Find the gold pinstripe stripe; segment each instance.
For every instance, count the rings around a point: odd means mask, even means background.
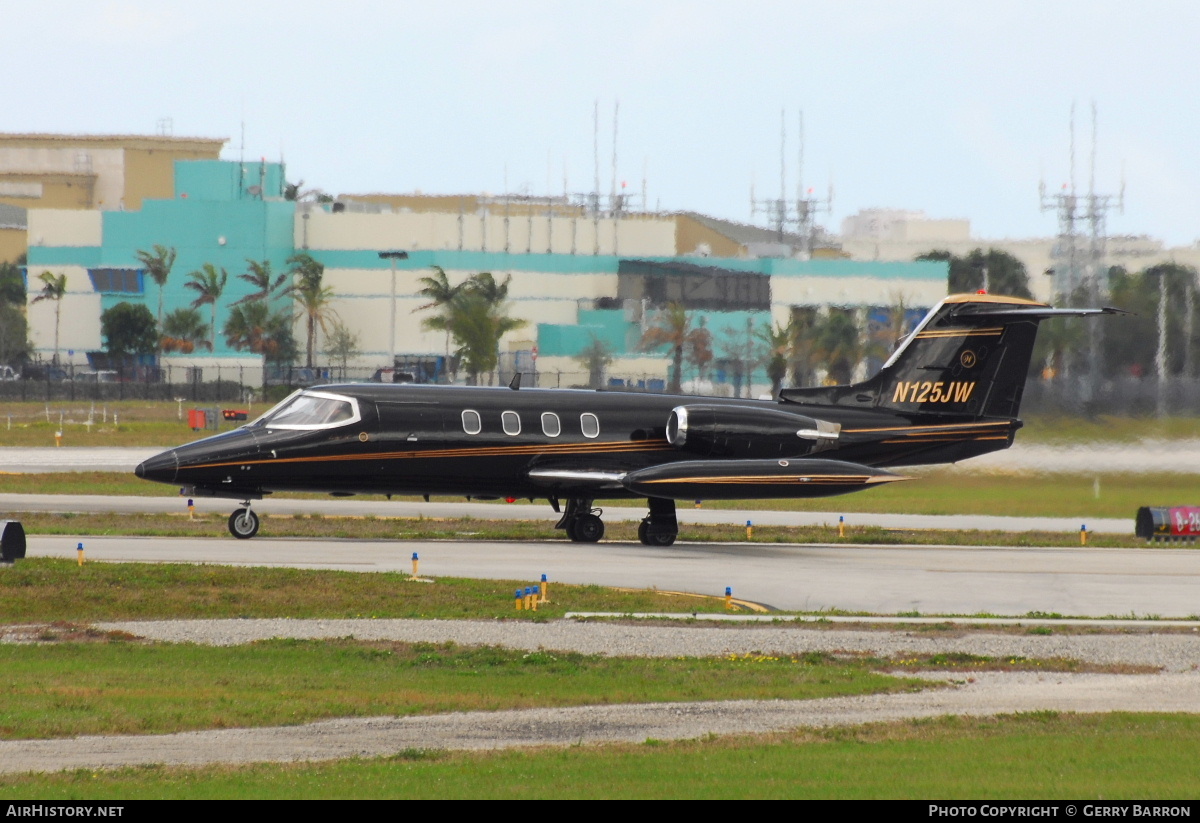
[[[826,476],[797,474],[785,476],[712,476],[655,479],[635,482],[651,484],[676,483],[716,483],[739,484],[789,484],[799,482],[807,482],[831,484],[860,484],[870,482],[874,479],[886,481],[892,479],[883,476],[867,475],[830,475]]]
[[[975,336],[998,336],[1002,334],[1003,328],[984,328],[982,329],[954,329],[934,330],[924,331],[917,334],[915,339],[940,338],[966,337]]]
[[[478,447],[463,449],[437,449],[396,452],[376,452],[364,454],[347,454],[227,461],[180,466],[183,469],[210,468],[250,465],[273,465],[289,463],[303,463],[410,459],[419,458],[442,458],[535,455],[545,453],[602,454],[666,450],[671,449],[665,440],[648,440],[637,442],[617,442],[593,444],[557,444],[497,447]]]
[[[986,441],[999,441],[1006,440],[1007,436],[971,437],[923,437],[901,438],[879,441],[884,444],[907,443],[942,442],[963,442]]]
[[[999,427],[1007,427],[1011,425],[1008,421],[998,421],[994,422],[982,422],[947,424],[933,424],[921,426],[902,426],[871,428],[853,429],[843,428],[842,433],[857,433],[886,432],[890,431],[919,433],[936,431],[943,432],[960,431],[964,433],[969,433],[973,430],[979,430],[984,431]]]

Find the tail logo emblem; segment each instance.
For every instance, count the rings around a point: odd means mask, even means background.
[[[977,357],[974,351],[970,350],[964,350],[960,356],[960,362],[963,367],[969,369],[974,367],[977,362]]]

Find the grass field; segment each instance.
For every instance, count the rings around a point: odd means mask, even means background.
[[[1014,799],[1195,800],[1195,764],[1200,757],[1200,718],[1189,715],[1151,714],[1074,715],[1046,712],[995,718],[948,718],[753,737],[724,737],[685,741],[479,753],[412,750],[387,758],[308,764],[278,764],[190,769],[157,766],[113,771],[78,770],[55,775],[9,776],[0,779],[0,798],[51,801],[81,798],[130,799],[230,798],[235,799],[449,798],[530,799],[587,798],[737,799]]]
[[[715,597],[683,597],[648,591],[618,591],[598,586],[574,586],[551,581],[551,601],[534,612],[514,609],[514,592],[538,581],[439,578],[435,585],[408,582],[408,575],[384,572],[367,574],[324,570],[175,564],[88,563],[81,568],[72,561],[31,557],[0,573],[0,624],[187,618],[285,617],[297,618],[350,618],[505,619],[550,620],[570,611],[711,613],[724,611],[724,601]]]
[[[0,574],[0,613],[11,623],[60,621],[32,630],[36,645],[0,645],[0,670],[5,672],[5,710],[0,716],[0,737],[35,738],[89,734],[135,734],[301,722],[321,718],[645,701],[822,697],[925,688],[901,676],[921,669],[1076,671],[1101,670],[1068,660],[994,659],[958,654],[879,659],[863,656],[749,654],[710,659],[622,659],[567,653],[366,641],[270,641],[224,648],[148,643],[81,624],[121,618],[255,616],[392,616],[550,619],[566,609],[694,611],[721,610],[721,600],[552,584],[552,606],[534,614],[512,610],[511,591],[520,581],[439,580],[435,585],[408,583],[404,575],[164,564],[87,564],[32,558]],[[0,778],[0,798],[72,798],[613,797],[1189,797],[1195,792],[1192,764],[1200,752],[1200,721],[1192,716],[1114,715],[1091,717],[1047,713],[994,720],[950,719],[777,735],[476,754],[410,750],[386,759],[191,769],[157,767]]]
[[[800,699],[924,689],[930,684],[875,672],[863,661],[836,660],[821,653],[797,656],[748,655],[719,658],[617,658],[556,651],[525,652],[491,647],[464,648],[450,644],[277,640],[230,647],[136,643],[120,641],[0,646],[0,670],[4,671],[5,709],[0,718],[0,738],[47,738],[94,734],[153,734],[202,729],[291,725],[332,717],[399,716],[560,706],[731,699]]]

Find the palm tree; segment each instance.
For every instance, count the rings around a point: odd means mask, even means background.
[[[777,398],[787,374],[789,362],[792,358],[796,336],[796,320],[792,317],[786,325],[771,324],[760,331],[759,338],[766,346],[765,369],[772,383],[771,396]]]
[[[59,362],[59,338],[61,307],[61,302],[66,292],[66,274],[60,274],[56,275],[47,270],[40,274],[39,278],[44,284],[40,294],[31,302],[35,303],[45,300],[53,300],[55,305],[55,337],[53,363],[57,366]]]
[[[269,260],[257,261],[247,259],[248,271],[238,275],[238,278],[252,285],[256,290],[232,304],[234,306],[249,302],[261,300],[269,301],[276,296],[275,292],[284,284],[288,277],[288,273],[281,273],[273,278]]]
[[[431,301],[417,308],[413,312],[431,309],[440,309],[448,304],[457,297],[464,287],[465,283],[451,285],[443,268],[433,264],[434,276],[420,278],[418,282],[424,285],[417,293],[427,298]],[[427,328],[446,332],[445,343],[447,358],[449,355],[451,331],[444,323],[440,324],[434,322],[445,318],[430,318],[422,323]]]
[[[472,276],[463,286],[481,297],[491,305],[499,305],[507,299],[511,275],[506,276],[504,282],[498,283],[490,272],[482,272]]]
[[[146,272],[158,287],[158,312],[157,317],[159,330],[163,328],[163,313],[164,291],[165,285],[176,259],[176,248],[167,248],[161,245],[155,245],[152,253],[141,250],[136,251],[136,256],[145,268]]]
[[[668,387],[668,392],[677,394],[681,392],[682,372],[685,350],[690,352],[689,356],[698,362],[704,358],[695,356],[707,351],[711,353],[711,336],[705,328],[693,328],[691,314],[679,303],[671,303],[659,312],[656,318],[656,325],[650,326],[644,333],[639,346],[642,350],[656,349],[664,345],[670,347],[673,367]]]
[[[864,344],[857,323],[849,312],[834,309],[814,328],[813,345],[815,357],[825,364],[830,379],[842,386],[851,382],[855,368],[868,352],[867,348]]]
[[[250,351],[262,355],[269,361],[289,360],[295,352],[291,336],[291,317],[284,311],[271,312],[268,305],[261,301],[234,306],[223,329],[227,344],[238,351]]]
[[[463,288],[465,284],[451,285],[443,268],[436,265],[431,266],[435,273],[434,277],[421,277],[418,282],[425,285],[417,293],[431,300],[431,302],[417,308],[414,312],[440,307],[454,299]]]
[[[193,352],[197,346],[211,347],[211,343],[206,339],[209,335],[208,325],[203,322],[201,314],[196,308],[182,307],[167,315],[163,322],[160,346],[162,352],[178,352],[186,354]]]
[[[500,339],[506,334],[526,325],[526,321],[508,317],[502,306],[490,303],[483,295],[467,291],[449,304],[447,326],[460,346],[456,353],[468,377],[469,384],[478,386],[480,375],[489,374],[495,370],[498,364]]]
[[[596,389],[602,388],[604,384],[605,370],[613,361],[610,347],[593,333],[588,344],[576,356],[576,360],[589,372],[589,387]]]
[[[314,367],[314,356],[317,349],[317,329],[328,333],[329,323],[337,318],[337,313],[332,307],[334,296],[333,288],[322,285],[324,266],[306,253],[299,253],[289,258],[288,262],[292,264],[291,274],[300,280],[288,290],[306,320],[306,366],[310,368]]]
[[[291,267],[287,273],[294,278],[299,278],[301,282],[299,285],[320,285],[324,271],[324,265],[315,259],[308,252],[299,252],[288,258],[287,262]]]
[[[432,300],[420,309],[439,308],[440,314],[423,320],[423,328],[447,332],[447,349],[451,336],[458,343],[456,354],[472,385],[477,384],[480,375],[494,371],[498,363],[500,339],[507,333],[525,326],[526,321],[508,317],[505,305],[511,276],[499,284],[489,272],[477,273],[455,287],[450,284],[444,270],[434,265],[435,276],[420,279],[426,286],[418,292]]]
[[[210,351],[215,351],[217,302],[223,293],[228,277],[227,271],[223,268],[217,269],[212,263],[206,263],[200,270],[192,272],[188,275],[189,279],[184,286],[196,292],[198,296],[191,304],[194,309],[206,304],[211,307],[211,328]]]

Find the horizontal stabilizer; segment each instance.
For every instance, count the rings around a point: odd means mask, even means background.
[[[626,474],[622,484],[630,491],[644,496],[690,500],[799,498],[832,496],[860,490],[874,485],[908,479],[881,469],[843,461],[801,458],[773,460],[711,460],[681,461],[637,470]]]

